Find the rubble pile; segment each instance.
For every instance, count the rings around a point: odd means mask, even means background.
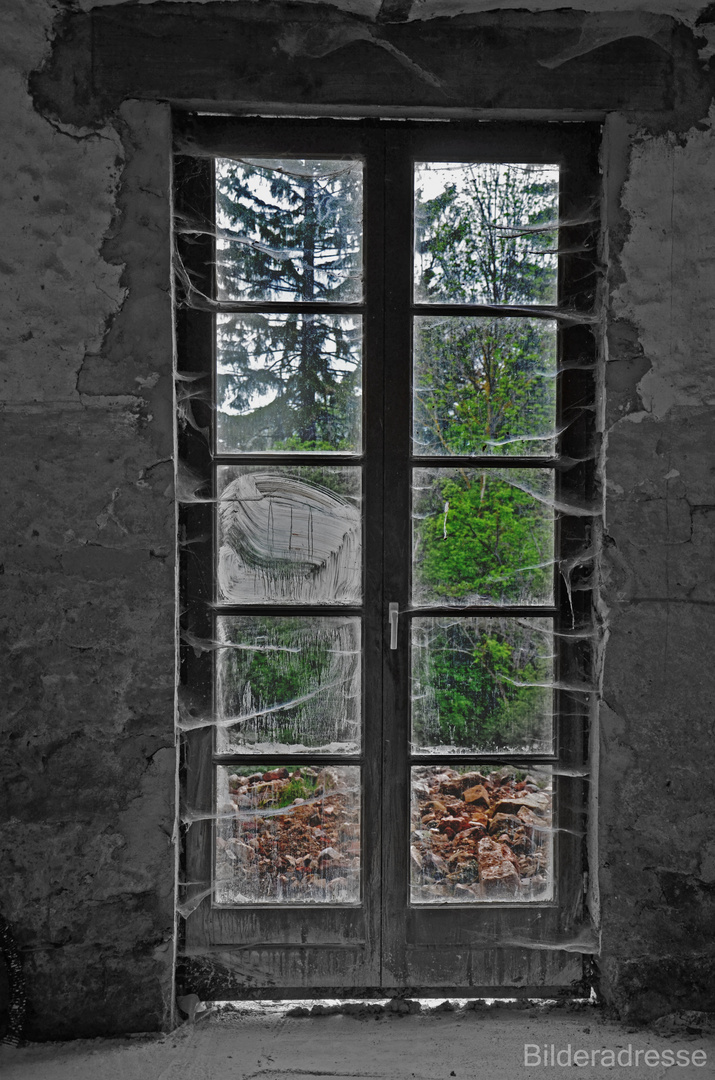
[[[220,902],[357,902],[360,898],[360,809],[357,768],[281,768],[242,776],[233,773],[229,778],[229,818],[221,821],[217,838],[217,895]],[[285,805],[286,798],[297,790],[304,791]]]
[[[543,778],[517,772],[509,766],[495,771],[462,771],[446,768],[424,767],[414,770],[411,847],[411,893],[413,902],[456,902],[548,899],[550,894],[550,842],[552,798]]]
[[[360,820],[359,769],[353,766],[302,767],[279,768],[228,777],[228,803],[220,807],[216,857],[217,899],[219,903],[356,902],[360,901]],[[545,900],[551,897],[551,824],[552,798],[545,776],[518,772],[512,767],[477,772],[424,765],[413,770],[412,811],[410,846],[412,903]]]

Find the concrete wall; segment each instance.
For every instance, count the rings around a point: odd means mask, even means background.
[[[2,837],[1,909],[20,945],[28,989],[30,1036],[43,1038],[158,1029],[169,1024],[172,991],[175,767],[173,724],[174,648],[174,517],[169,247],[170,115],[155,89],[115,90],[102,101],[80,72],[90,61],[90,40],[79,22],[54,25],[65,6],[52,0],[5,0],[2,13],[2,185],[5,207],[0,265],[3,281],[3,525],[4,739],[8,814]],[[603,658],[597,848],[602,948],[598,961],[603,994],[622,1014],[642,1019],[678,1008],[715,1008],[715,961],[707,933],[715,908],[715,842],[713,836],[715,586],[712,569],[715,534],[715,137],[710,56],[715,18],[712,4],[618,4],[618,19],[632,6],[638,25],[605,19],[596,3],[573,5],[592,20],[572,39],[591,52],[636,30],[657,56],[671,48],[674,106],[661,101],[594,110],[607,115],[604,166],[607,217],[604,411],[605,541],[599,579],[601,614],[608,632]],[[74,50],[61,78],[30,95],[27,80],[50,58],[54,34]],[[355,48],[364,49],[379,3],[338,4],[359,19]],[[413,4],[412,18],[500,7],[495,3]],[[403,22],[410,4],[383,4],[383,23],[389,8]],[[417,86],[412,99],[418,112],[426,100]],[[103,5],[83,0],[78,14]],[[553,105],[545,99],[534,102],[542,114]]]

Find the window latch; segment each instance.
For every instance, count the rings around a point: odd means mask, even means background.
[[[390,650],[397,650],[398,635],[399,603],[389,603],[388,611],[389,615],[390,635]]]

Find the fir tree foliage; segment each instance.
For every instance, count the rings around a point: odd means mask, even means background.
[[[342,303],[359,302],[362,296],[362,165],[359,161],[291,159],[219,159],[216,168],[217,230],[217,283],[219,300]],[[219,444],[224,450],[359,450],[361,399],[361,323],[357,316],[294,312],[280,314],[256,311],[249,314],[220,316],[217,323]]]

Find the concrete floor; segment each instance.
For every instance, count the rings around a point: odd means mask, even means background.
[[[0,1046],[0,1074],[4,1080],[223,1080],[338,1080],[438,1080],[483,1078],[497,1080],[565,1075],[569,1048],[588,1051],[588,1063],[581,1066],[579,1077],[625,1076],[630,1080],[713,1076],[715,1061],[715,1028],[702,1013],[671,1018],[648,1030],[629,1029],[604,1019],[595,1007],[576,1009],[533,1007],[514,1009],[502,1005],[478,1010],[433,1011],[435,1003],[426,1003],[422,1014],[398,1015],[393,1013],[291,1017],[278,1005],[221,1008],[166,1035],[37,1044],[19,1048]],[[622,1055],[614,1068],[600,1062],[602,1049]],[[524,1044],[532,1044],[532,1065],[524,1065]],[[563,1064],[549,1065],[551,1043]],[[543,1064],[543,1046],[547,1045],[547,1065]],[[648,1065],[644,1060],[644,1051],[652,1051]],[[538,1065],[535,1046],[541,1047]]]

